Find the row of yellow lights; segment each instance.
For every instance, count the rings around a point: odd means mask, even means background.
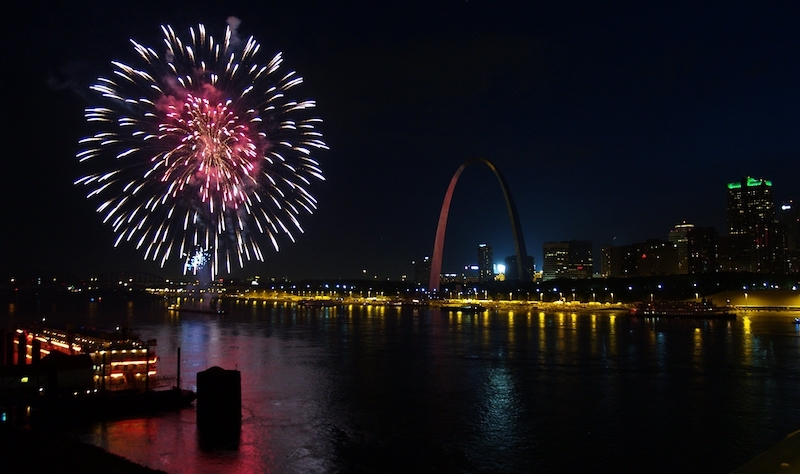
[[[119,378],[124,376],[124,374],[122,373],[112,373],[111,372],[110,377],[115,378]],[[149,375],[153,376],[156,375],[156,371],[149,371],[148,374]],[[136,373],[138,374],[135,374],[136,377],[140,377],[142,374]]]
[[[151,360],[145,361],[130,361],[114,362],[110,362],[111,367],[112,366],[125,365],[135,365],[147,363],[154,364],[157,362],[157,357]]]
[[[67,349],[71,347],[67,344],[63,343],[59,341],[48,340],[43,337],[39,336],[35,338],[42,342],[48,343]],[[73,344],[71,349],[77,352],[82,352],[82,347],[76,344]],[[32,347],[29,344],[28,347]]]
[[[69,345],[58,341],[49,340],[46,338],[39,336],[36,338],[42,342],[46,342],[64,348],[69,349]],[[146,353],[149,349],[131,349],[130,352],[132,353],[141,352]],[[72,344],[72,349],[79,352],[82,350],[82,347],[76,344]],[[126,349],[120,350],[122,351],[114,350],[109,351],[113,354],[116,354],[117,352],[126,353],[129,351]],[[99,352],[100,354],[104,354],[108,352],[104,350]],[[28,345],[29,349],[32,346]]]
[[[151,361],[137,361],[115,362],[110,362],[111,365],[127,365],[138,364],[148,362],[155,364],[157,361],[157,356]],[[36,337],[37,340],[55,345],[69,350],[69,345],[56,341],[48,340],[42,337]],[[148,349],[132,349],[130,353],[136,353],[138,352],[147,353]],[[79,353],[82,349],[80,346],[73,344],[72,348]],[[127,350],[116,351],[118,350],[112,350],[110,354],[116,354],[116,352],[127,353]],[[32,352],[32,344],[26,344],[27,351]],[[46,355],[51,352],[45,349],[40,349],[40,351]],[[26,359],[32,359],[32,355],[26,354]],[[109,351],[100,351],[100,354],[104,354]]]

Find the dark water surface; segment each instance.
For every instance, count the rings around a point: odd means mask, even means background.
[[[212,366],[241,370],[243,418],[240,434],[233,439],[208,441],[208,434],[198,433],[194,408],[157,416],[91,424],[70,430],[71,435],[142,464],[172,473],[293,472],[570,472],[727,473],[746,462],[800,427],[800,334],[789,313],[741,313],[736,321],[696,321],[633,319],[622,313],[572,314],[488,312],[481,314],[449,313],[425,309],[370,307],[303,308],[269,302],[227,301],[225,315],[166,311],[165,302],[152,300],[123,303],[100,302],[68,306],[11,304],[0,315],[14,326],[43,319],[102,327],[131,326],[144,339],[157,338],[160,374],[176,374],[178,346],[181,350],[182,387],[196,389],[196,373]]]

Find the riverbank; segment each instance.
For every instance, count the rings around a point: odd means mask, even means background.
[[[98,447],[82,443],[54,434],[22,428],[13,428],[0,424],[0,457],[3,461],[2,472],[32,474],[41,473],[64,472],[123,474],[152,474],[165,472],[149,468],[108,452]]]

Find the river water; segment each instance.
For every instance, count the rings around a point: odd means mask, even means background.
[[[92,325],[103,329],[125,324],[146,339],[157,338],[160,374],[176,374],[180,346],[182,387],[196,390],[196,373],[213,366],[241,371],[243,419],[238,437],[211,440],[197,429],[195,408],[155,416],[102,422],[67,428],[68,435],[150,467],[173,473],[352,472],[481,472],[594,473],[613,472],[684,473],[728,473],[800,428],[800,333],[790,313],[743,313],[734,321],[692,321],[668,319],[636,319],[613,311],[590,314],[519,312],[451,313],[430,309],[352,306],[327,308],[303,308],[283,303],[225,300],[226,315],[168,311],[161,300],[129,302],[98,302],[63,305],[8,304],[3,315],[11,326],[42,320]]]

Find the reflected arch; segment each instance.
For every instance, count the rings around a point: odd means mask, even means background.
[[[451,180],[444,198],[438,222],[432,257],[429,287],[429,292],[438,292],[440,285],[441,264],[447,223],[452,196],[459,178],[463,170],[474,163],[484,163],[495,175],[503,193],[511,224],[516,254],[518,274],[521,280],[531,280],[531,275],[524,263],[527,253],[518,215],[514,201],[505,179],[494,164],[485,158],[473,158],[463,163],[457,170]]]

